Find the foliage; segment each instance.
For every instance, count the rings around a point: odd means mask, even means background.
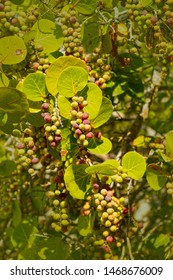
[[[145,0],[108,1],[104,0],[84,1],[50,0],[46,1],[24,0],[0,0],[0,7],[0,184],[0,259],[91,259],[95,260],[104,259],[173,259],[172,213],[173,201],[173,123],[172,102],[173,56],[173,1]]]

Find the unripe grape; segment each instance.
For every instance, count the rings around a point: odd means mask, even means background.
[[[83,141],[85,140],[85,135],[83,134],[82,133],[79,137],[80,140]]]
[[[51,128],[52,131],[57,131],[57,127],[54,125],[52,125]],[[51,118],[51,120],[52,120],[52,119]]]
[[[85,124],[84,127],[85,130],[88,131],[86,130],[90,131],[91,129],[91,125],[87,124]]]
[[[61,135],[61,130],[60,129],[56,129],[55,134],[56,135]]]
[[[75,116],[73,117],[77,116],[78,112],[76,110],[72,110],[71,112],[71,116]]]
[[[111,222],[108,220],[104,223],[105,227],[110,227],[111,226]]]
[[[78,102],[75,101],[71,103],[71,106],[74,108],[78,108]]]
[[[61,232],[61,227],[58,225],[55,226],[55,231],[59,232],[60,230]]]
[[[89,145],[87,144],[89,144],[87,140],[84,140],[83,145],[85,147]]]
[[[58,206],[60,202],[58,201],[60,200],[54,200],[53,203],[54,206]]]
[[[61,201],[60,204],[61,209],[62,208],[66,208],[67,206],[67,202],[65,201]]]
[[[108,214],[113,214],[114,213],[114,209],[112,208],[108,208],[107,211]]]
[[[101,206],[105,207],[107,204],[108,203],[104,200],[101,201]]]
[[[171,189],[172,188],[168,189],[167,188],[167,192],[170,196],[171,195],[173,194],[173,188]]]
[[[111,233],[112,232],[116,232],[117,230],[117,226],[116,225],[112,225],[110,228]]]

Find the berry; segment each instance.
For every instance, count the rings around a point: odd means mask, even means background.
[[[91,132],[90,132],[86,134],[86,137],[92,139],[94,136],[95,135]]]
[[[43,110],[48,110],[49,108],[49,104],[47,103],[43,103],[41,107]]]

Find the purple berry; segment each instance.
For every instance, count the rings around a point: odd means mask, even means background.
[[[82,133],[83,132],[79,129],[76,129],[75,132],[76,135],[81,135]]]
[[[49,108],[49,104],[47,103],[43,103],[41,107],[43,110],[47,110]]]
[[[44,117],[44,121],[49,123],[50,121],[51,123],[51,116],[49,115],[45,115]]]
[[[106,201],[109,202],[113,199],[112,198],[110,195],[106,195],[105,198]]]
[[[79,127],[80,126],[76,123],[74,123],[73,126],[73,128],[78,129]]]
[[[94,136],[99,139],[100,139],[102,135],[101,132],[95,132]]]
[[[53,140],[50,144],[50,146],[54,148],[55,146],[56,148],[57,143],[54,141]]]
[[[84,112],[82,116],[82,120],[84,120],[88,119],[89,115],[87,112]]]
[[[55,140],[56,143],[59,143],[61,140],[62,139],[61,136],[55,136],[54,140]]]
[[[39,159],[37,158],[33,158],[31,162],[34,164],[37,164],[39,161]]]
[[[22,149],[25,147],[24,143],[19,143],[15,146],[17,147],[15,148]]]
[[[91,132],[88,132],[86,135],[86,137],[92,139],[94,136],[95,135]]]
[[[83,122],[83,124],[90,124],[90,121],[88,119],[84,119]]]
[[[94,189],[99,189],[100,186],[98,185],[100,184],[94,183],[93,186]]]

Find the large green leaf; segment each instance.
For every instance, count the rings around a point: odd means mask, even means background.
[[[0,87],[7,87],[9,84],[9,80],[7,76],[3,73],[0,72]]]
[[[92,83],[88,83],[84,90],[79,94],[84,97],[85,100],[87,100],[88,104],[85,108],[84,106],[84,111],[88,112],[90,121],[91,120],[94,119],[98,114],[100,109],[101,103],[102,105],[102,92],[101,90],[96,84]]]
[[[9,36],[1,38],[0,39],[0,64],[6,64],[10,65],[19,63],[25,59],[27,52],[25,44],[22,38],[20,38],[16,36]]]
[[[83,90],[86,85],[88,81],[88,73],[83,68],[75,66],[70,66],[72,67],[68,67],[64,70],[62,72],[59,77],[58,81],[57,88],[61,95],[65,96],[66,97],[71,97],[75,95],[76,95],[77,92]]]
[[[16,5],[20,5],[26,0],[12,0],[9,2],[11,2]]]
[[[42,118],[44,117],[42,117],[40,112],[36,112],[38,113],[30,113],[28,114],[26,119],[27,119],[28,122],[36,127],[40,127],[44,125],[45,123],[44,119]]]
[[[83,34],[82,43],[87,52],[92,53],[97,46],[98,48],[99,41],[100,43],[99,30],[99,26],[97,22],[89,22],[85,24],[84,23],[83,30]]]
[[[9,160],[5,160],[1,162],[0,165],[0,177],[6,177],[11,176],[12,172],[16,169],[16,165],[13,161]]]
[[[49,238],[43,242],[42,247],[42,249],[40,245],[41,252],[42,251],[44,251],[44,255],[43,259],[50,260],[63,260],[67,259],[67,258],[69,254],[69,248],[68,244],[63,241],[61,236],[56,236],[54,237]],[[41,255],[40,253],[39,251],[39,255]]]
[[[85,236],[86,236],[91,233],[92,233],[92,220],[91,215],[87,216],[79,216],[78,222],[77,229],[80,235]]]
[[[22,218],[22,214],[20,206],[20,202],[18,200],[14,200],[13,203],[13,214],[12,221],[13,219],[13,224],[15,227],[21,222]]]
[[[139,4],[140,4],[144,7],[150,6],[153,2],[153,0],[139,0]]]
[[[88,190],[90,185],[89,184],[90,175],[88,175],[85,171],[85,170],[87,166],[86,164],[82,164],[80,165],[72,165],[68,166],[65,172],[64,178],[66,186],[68,190],[73,198],[82,199],[86,198],[85,197],[85,195]]]
[[[162,170],[159,166],[151,164],[147,167],[146,178],[148,183],[150,187],[156,191],[160,190],[165,184],[167,180],[167,176],[164,175]]]
[[[112,114],[113,110],[112,102],[107,98],[105,97],[103,97],[102,103],[98,114],[92,121],[92,125],[95,129],[96,128],[102,125],[108,121]]]
[[[58,106],[60,113],[61,116],[67,119],[70,119],[71,113],[70,115],[71,108],[71,104],[67,98],[62,95],[58,95]]]
[[[43,48],[44,52],[49,53],[53,52],[59,49],[63,42],[63,37],[61,29],[61,27],[56,26],[54,22],[47,19],[40,19],[34,24],[31,30],[31,31],[35,31],[34,39],[34,43],[37,47],[37,45],[41,45]]]
[[[23,91],[26,95],[29,100],[35,101],[39,101],[44,100],[48,93],[46,89],[45,82],[45,75],[42,73],[32,73],[28,75],[27,76],[24,80],[23,85]]]
[[[166,135],[166,155],[170,157],[172,160],[173,158],[173,131],[169,131]]]
[[[89,15],[95,12],[95,11],[97,7],[97,0],[73,0],[73,5],[74,5],[76,10],[78,10],[78,12],[85,15]]]
[[[94,138],[90,140],[89,145],[87,147],[90,152],[94,154],[105,154],[109,153],[112,148],[112,144],[110,140],[107,138],[102,136],[101,139]]]
[[[4,126],[7,122],[8,116],[6,112],[2,109],[0,107],[0,126]]]
[[[160,235],[155,239],[153,239],[154,247],[157,248],[161,247],[162,246],[167,246],[170,241],[170,237],[166,234],[160,233],[162,234],[158,234]]]
[[[57,86],[58,80],[60,75],[62,71],[68,67],[75,66],[80,67],[88,71],[88,69],[85,63],[80,59],[73,57],[62,56],[58,58],[54,61],[48,69],[46,75],[46,85],[48,89],[48,90],[52,95],[56,95],[58,93]]]
[[[1,113],[3,109],[4,111],[7,115],[8,116],[6,124],[7,125],[11,123],[15,123],[20,122],[23,117],[25,117],[29,110],[29,106],[25,94],[13,88],[0,87],[0,105]]]
[[[134,151],[130,151],[132,152],[128,152],[123,156],[122,161],[122,165],[124,170],[128,175],[130,177],[133,179],[137,180],[143,177],[144,174],[146,170],[146,162],[143,156],[142,156],[138,153]]]
[[[109,176],[115,175],[115,166],[113,166],[107,163],[107,161],[103,162],[105,163],[102,163],[90,166],[86,168],[85,172],[89,174],[100,174],[104,175]]]
[[[34,241],[35,237],[33,234],[38,232],[37,228],[31,223],[26,220],[23,221],[17,225],[13,232],[12,237],[11,235],[11,240],[14,246],[23,247],[31,247]]]

